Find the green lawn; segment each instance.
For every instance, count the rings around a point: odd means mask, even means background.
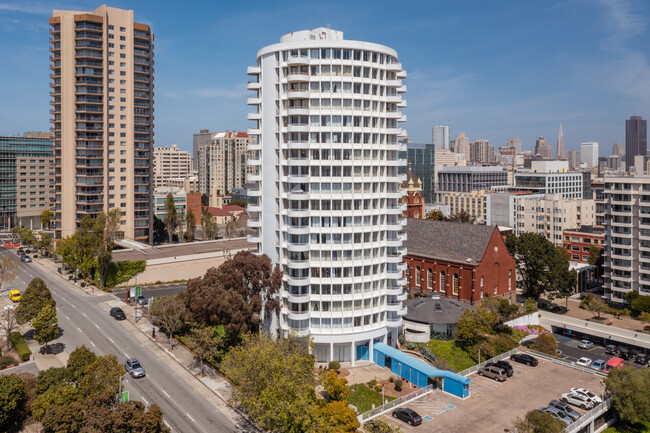
[[[355,406],[360,414],[372,409],[372,404],[374,403],[376,408],[382,404],[382,395],[370,389],[363,384],[355,384],[350,387],[348,398],[348,403]],[[385,396],[385,400],[390,401],[396,399],[393,397]]]
[[[426,345],[434,354],[438,360],[445,361],[449,367],[457,371],[462,371],[477,364],[477,362],[465,351],[453,341],[430,340]]]
[[[646,433],[650,431],[650,423],[641,423],[643,424],[638,424],[631,430],[622,427],[618,424],[613,425],[615,426],[610,427],[603,431],[603,433]]]

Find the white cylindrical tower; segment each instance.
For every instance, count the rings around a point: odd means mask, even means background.
[[[284,336],[291,332],[313,337],[317,361],[371,359],[373,342],[378,341],[394,345],[406,310],[401,301],[406,299],[403,255],[407,252],[402,245],[405,240],[402,195],[398,185],[404,177],[397,170],[407,163],[397,155],[405,149],[406,131],[398,125],[407,119],[399,110],[407,105],[401,95],[407,91],[401,80],[407,76],[392,48],[372,43],[344,40],[342,32],[323,28],[287,34],[276,44],[265,47],[257,53],[257,65],[248,68],[248,74],[257,77],[257,81],[249,82],[248,89],[257,92],[247,102],[258,109],[247,117],[258,124],[247,133],[258,136],[257,144],[248,148],[257,150],[257,157],[247,162],[260,168],[257,175],[249,175],[248,181],[258,184],[250,193],[258,196],[258,204],[249,206],[249,227],[257,228],[257,234],[249,237],[249,241],[258,243],[258,251],[267,255],[283,270],[282,305],[279,326]]]

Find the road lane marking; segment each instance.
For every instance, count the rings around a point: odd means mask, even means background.
[[[78,326],[77,328],[80,333],[82,332],[82,331]]]
[[[142,399],[145,403],[147,405],[149,405],[149,403],[143,396]]]
[[[76,309],[77,308],[74,304],[70,304],[72,307]]]
[[[111,343],[115,344],[115,343],[112,338],[108,337],[110,338],[108,338],[110,342],[111,340]]]
[[[68,300],[64,297],[61,298],[65,301],[66,301]]]
[[[187,417],[193,422],[196,423],[196,421],[187,413],[186,412]]]
[[[101,328],[96,324],[94,324],[95,327],[99,329]]]
[[[66,314],[65,318],[66,316],[66,319],[70,320],[70,319]]]
[[[94,347],[96,347],[94,343],[91,341],[90,340],[90,344]]]
[[[129,355],[125,352],[123,352],[126,357],[129,358]]]
[[[88,316],[84,313],[82,311],[82,315],[87,318]]]
[[[164,420],[163,419],[163,423],[170,429],[171,432],[172,429],[170,425]]]
[[[171,398],[169,394],[164,390],[161,391],[169,398]]]

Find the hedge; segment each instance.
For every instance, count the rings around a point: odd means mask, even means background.
[[[18,363],[13,357],[9,356],[0,356],[0,370],[4,369],[10,366],[14,366],[18,365]]]
[[[15,331],[10,334],[10,341],[18,353],[19,356],[22,361],[28,361],[32,353],[23,337],[20,332]]]
[[[110,263],[107,273],[106,280],[106,287],[113,287],[129,280],[139,273],[145,270],[146,266],[146,261],[142,260],[136,261],[129,261],[114,263]],[[95,281],[99,282],[100,280],[99,272],[95,270]]]

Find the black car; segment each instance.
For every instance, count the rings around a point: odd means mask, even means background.
[[[531,366],[537,366],[538,364],[538,360],[532,356],[527,354],[522,353],[519,353],[511,355],[510,360]]]
[[[623,359],[624,360],[630,360],[634,356],[632,352],[628,350],[620,350],[619,355],[619,357]]]
[[[609,354],[613,355],[617,354],[618,350],[618,349],[616,345],[607,345],[606,348],[606,353]]]
[[[512,365],[508,362],[504,360],[499,360],[501,361],[491,362],[487,363],[486,366],[494,366],[502,369],[507,373],[507,377],[512,377],[514,373],[514,371]]]
[[[638,354],[635,358],[635,363],[637,363],[643,365],[647,364],[649,359],[648,355],[642,354]]]
[[[410,425],[414,426],[422,424],[422,417],[411,409],[407,408],[399,408],[393,411],[392,416]]]
[[[536,339],[531,339],[533,340],[527,340],[521,343],[521,345],[526,346],[524,347],[530,348],[531,345],[535,343]]]
[[[125,320],[126,316],[122,309],[118,307],[112,307],[109,314],[117,320]]]

